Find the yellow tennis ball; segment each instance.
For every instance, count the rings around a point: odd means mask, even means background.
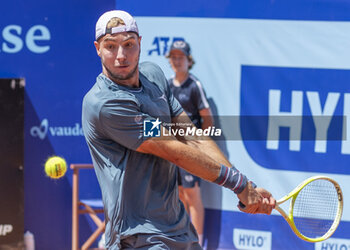
[[[48,159],[45,164],[45,169],[46,175],[50,177],[51,178],[57,179],[60,178],[64,176],[67,170],[67,166],[66,161],[62,158],[57,156],[53,156]]]

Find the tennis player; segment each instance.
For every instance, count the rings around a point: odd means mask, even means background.
[[[201,83],[190,71],[195,63],[191,51],[190,45],[185,41],[180,40],[174,42],[171,46],[169,52],[166,57],[169,58],[170,65],[175,74],[168,81],[172,92],[175,98],[177,99],[192,122],[197,128],[207,129],[213,126],[214,122],[207,98]],[[204,218],[205,213],[200,190],[201,179],[181,168],[178,168],[179,180],[179,198],[183,203],[187,212],[191,216],[191,221],[197,232],[200,244],[203,244]]]
[[[190,120],[172,94],[163,73],[159,67],[151,63],[139,63],[141,40],[136,22],[131,15],[123,11],[111,11],[103,14],[96,23],[96,39],[94,43],[102,64],[102,73],[98,76],[95,84],[85,96],[83,102],[82,121],[84,133],[91,154],[94,167],[101,189],[105,212],[106,228],[105,233],[107,249],[201,249],[196,232],[183,206],[178,197],[177,177],[175,164],[199,177],[231,189],[245,206],[244,212],[270,214],[275,204],[275,200],[268,191],[262,188],[255,188],[249,180],[228,162],[213,141],[163,135],[166,130],[159,122],[167,123],[190,124]],[[156,127],[162,132],[159,137],[144,136],[144,124],[152,123],[152,127],[146,127],[154,132]]]

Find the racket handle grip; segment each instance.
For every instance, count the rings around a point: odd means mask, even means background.
[[[246,207],[240,200],[239,202],[239,206],[243,209]]]

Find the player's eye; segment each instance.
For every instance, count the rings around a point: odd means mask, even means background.
[[[108,43],[108,45],[107,43],[105,47],[109,50],[113,50],[115,47],[115,45],[111,43]]]
[[[131,48],[133,45],[133,43],[129,42],[127,42],[124,46],[127,48]]]

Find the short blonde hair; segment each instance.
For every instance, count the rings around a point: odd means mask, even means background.
[[[109,29],[120,26],[125,25],[125,23],[121,18],[117,17],[112,17],[114,18],[111,18],[107,24],[107,29]]]

